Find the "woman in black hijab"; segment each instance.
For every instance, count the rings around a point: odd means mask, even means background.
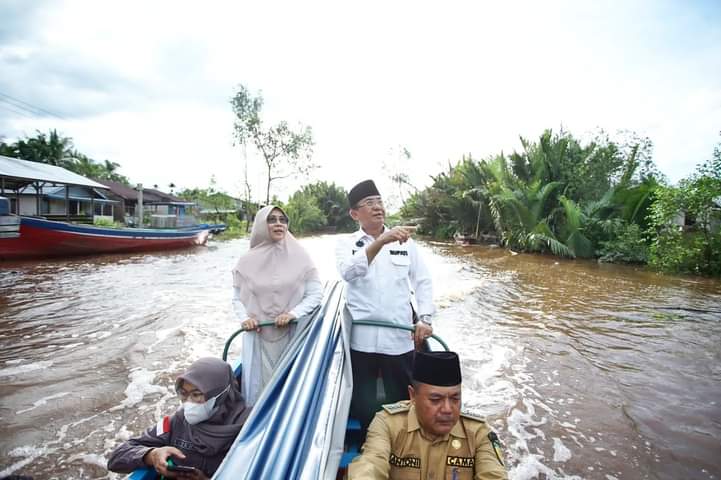
[[[120,473],[128,473],[138,468],[150,466],[163,476],[201,480],[211,477],[220,464],[248,416],[250,412],[240,392],[238,384],[230,366],[222,360],[208,357],[200,359],[192,364],[186,372],[177,378],[175,387],[183,406],[172,415],[162,418],[157,425],[146,430],[140,437],[133,438],[115,448],[108,461],[108,470]],[[193,467],[192,471],[184,472],[168,470],[169,459],[176,466]]]

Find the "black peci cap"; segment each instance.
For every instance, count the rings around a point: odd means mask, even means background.
[[[461,384],[461,375],[459,357],[455,352],[416,352],[413,370],[413,380],[418,382],[436,386],[453,386]]]
[[[348,195],[349,204],[352,209],[355,205],[363,199],[370,196],[381,196],[373,180],[366,180],[359,183],[353,187],[350,191]]]

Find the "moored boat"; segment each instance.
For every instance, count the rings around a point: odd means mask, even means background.
[[[101,227],[48,220],[40,218],[0,214],[0,223],[4,230],[0,236],[0,260],[9,260],[99,254],[167,250],[191,247],[206,244],[210,229],[204,227],[170,230]]]

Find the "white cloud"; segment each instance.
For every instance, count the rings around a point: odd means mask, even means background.
[[[238,193],[242,179],[241,149],[232,146],[232,113],[228,102],[239,82],[263,91],[267,121],[287,120],[312,126],[316,139],[315,158],[323,167],[314,176],[349,188],[358,179],[384,176],[380,166],[392,159],[391,149],[404,144],[413,154],[414,168],[409,173],[417,184],[428,184],[428,178],[467,152],[479,157],[519,147],[518,135],[535,138],[545,129],[563,127],[580,136],[600,126],[608,131],[628,129],[653,138],[657,164],[673,181],[689,174],[697,163],[709,158],[721,127],[721,15],[713,5],[692,7],[665,2],[558,2],[504,4],[447,2],[442,5],[407,2],[344,4],[336,2],[214,2],[207,4],[168,2],[52,2],[32,16],[32,29],[0,46],[0,66],[10,74],[0,81],[0,91],[50,110],[61,109],[66,120],[17,118],[0,109],[0,127],[6,137],[54,128],[73,138],[79,150],[96,158],[116,161],[133,181],[163,186],[172,181],[181,187],[206,186],[212,174],[227,191]],[[261,164],[251,154],[254,191],[260,199],[264,190]],[[277,185],[281,198],[300,184],[298,180]],[[25,59],[6,70],[10,53]]]

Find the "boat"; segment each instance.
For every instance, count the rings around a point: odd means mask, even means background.
[[[358,324],[414,330],[412,326],[400,327],[382,322],[369,321],[352,323],[346,313],[342,282],[331,282],[326,285],[321,306],[306,320],[300,319],[296,335],[270,381],[259,398],[245,424],[212,478],[217,480],[286,479],[322,479],[329,480],[345,478],[349,463],[360,453],[360,423],[349,416],[352,382],[349,345],[351,325]],[[157,474],[153,468],[143,468],[131,473],[128,480],[154,480]],[[222,357],[226,361],[231,343],[244,329],[240,329],[230,336],[225,345]],[[237,360],[232,363],[239,380],[242,374],[242,364]],[[448,348],[439,337],[433,336],[444,349]],[[272,326],[271,321],[260,326]]]
[[[464,234],[456,232],[453,237],[456,244],[461,245],[467,246],[468,245],[472,245],[478,243],[478,239],[472,236],[473,235]]]
[[[111,228],[49,220],[40,217],[18,216],[9,213],[8,200],[0,196],[0,260],[12,260],[83,255],[153,251],[162,251],[204,245],[207,241],[211,229],[203,225],[184,229],[164,230],[132,228]]]

